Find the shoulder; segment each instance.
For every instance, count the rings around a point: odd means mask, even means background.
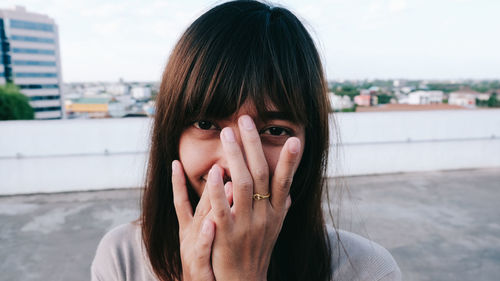
[[[117,226],[104,235],[98,245],[91,267],[91,272],[92,280],[152,280],[148,266],[149,263],[142,246],[141,229],[140,225],[132,222]]]
[[[351,280],[374,281],[384,281],[401,280],[401,273],[399,267],[390,253],[382,246],[374,242],[356,234],[347,231],[339,230],[337,232],[331,227],[327,227],[332,251],[332,262],[333,276],[334,280]]]
[[[101,240],[99,244],[104,246],[119,245],[119,244],[124,245],[131,245],[134,240],[137,231],[140,230],[140,226],[134,223],[130,222],[130,223],[123,224],[115,227],[105,234]]]

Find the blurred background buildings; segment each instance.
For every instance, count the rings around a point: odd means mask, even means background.
[[[0,9],[0,84],[12,83],[18,86],[21,92],[29,98],[29,102],[35,113],[35,119],[61,119],[64,115],[63,101],[61,88],[62,82],[58,28],[53,19],[46,15],[30,12],[23,7],[17,6],[13,9]]]

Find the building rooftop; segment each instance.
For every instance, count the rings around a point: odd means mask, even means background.
[[[344,178],[350,190],[350,197],[344,196],[340,227],[370,238],[387,248],[393,255],[402,270],[404,280],[496,280],[500,274],[500,208],[498,202],[500,198],[500,167],[488,169],[425,172],[352,177]],[[0,236],[2,247],[0,254],[0,271],[4,280],[90,280],[90,267],[97,245],[104,234],[115,226],[136,219],[139,213],[140,188],[115,190],[15,196],[0,197]],[[331,205],[335,211],[337,205],[336,192],[331,192]],[[336,181],[332,179],[329,183],[333,187]]]
[[[83,97],[85,98],[81,98],[73,99],[71,102],[75,104],[108,104],[112,99],[113,98],[103,97]]]

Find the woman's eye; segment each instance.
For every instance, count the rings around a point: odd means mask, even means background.
[[[286,129],[279,127],[271,127],[266,129],[261,133],[275,136],[280,136],[289,135],[289,131]]]
[[[213,123],[209,121],[201,120],[203,121],[197,121],[193,123],[194,126],[199,129],[206,130],[216,129],[215,125],[213,125]]]

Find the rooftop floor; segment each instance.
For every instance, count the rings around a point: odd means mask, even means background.
[[[344,195],[340,227],[368,237],[384,246],[391,252],[401,268],[404,280],[497,280],[500,274],[500,169],[488,169],[351,177],[346,179],[351,195]],[[114,226],[131,221],[138,216],[140,189],[0,197],[0,280],[90,280],[89,268],[100,238]],[[336,209],[335,198],[331,205]]]

